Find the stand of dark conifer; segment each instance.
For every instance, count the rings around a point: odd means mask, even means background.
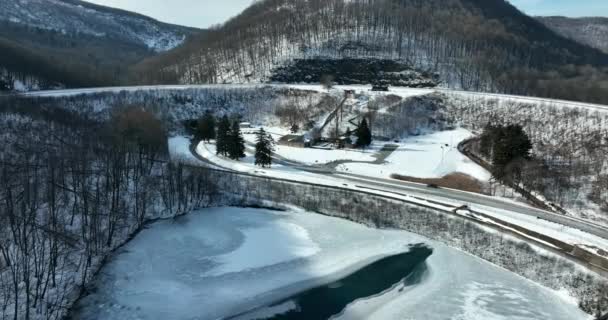
[[[211,112],[206,112],[204,116],[198,121],[197,127],[196,138],[199,140],[203,140],[208,142],[211,140],[216,138],[216,122],[214,117]]]
[[[225,114],[220,120],[218,124],[216,139],[216,154],[224,156],[228,156],[228,150],[230,126],[230,122],[227,116]]]
[[[518,168],[517,162],[531,159],[530,153],[532,149],[532,143],[528,136],[521,125],[496,125],[488,124],[484,129],[480,143],[480,153],[492,161],[495,177],[499,179],[504,178],[511,170],[517,177],[521,172],[521,168]]]
[[[271,135],[265,132],[261,127],[257,134],[256,143],[255,160],[255,164],[264,168],[272,166],[272,154],[274,151],[274,141]]]
[[[364,118],[361,122],[355,133],[357,138],[356,145],[358,147],[362,148],[371,145],[372,139],[372,135],[367,120]]]
[[[240,125],[238,121],[235,121],[232,123],[232,127],[228,135],[228,154],[229,158],[234,160],[238,160],[245,157],[245,150],[244,139],[240,130]]]

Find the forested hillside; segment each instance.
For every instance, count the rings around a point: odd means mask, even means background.
[[[88,35],[65,35],[56,31],[28,27],[5,21],[0,23],[0,90],[9,90],[22,91],[60,87],[100,86],[120,83],[121,79],[128,69],[128,65],[136,63],[145,56],[150,56],[151,52],[143,47],[129,43],[115,41]]]
[[[573,18],[557,16],[550,17],[538,17],[538,19],[550,28],[559,34],[582,43],[601,50],[606,53],[608,53],[608,18],[599,17],[577,18]]]
[[[184,42],[187,36],[197,31],[189,28],[165,24],[141,15],[73,0],[42,0],[24,1],[0,0],[0,90],[9,90],[21,91],[62,87],[75,87],[109,85],[127,82],[127,68],[145,58],[173,48]]]
[[[536,20],[522,13],[504,0],[359,0],[352,1],[336,0],[263,0],[255,3],[241,14],[214,30],[161,57],[150,59],[138,67],[138,75],[143,82],[168,83],[178,81],[184,83],[210,83],[268,81],[277,68],[289,67],[295,59],[340,58],[370,58],[399,60],[417,71],[438,72],[443,86],[475,90],[486,90],[606,102],[608,98],[601,90],[606,85],[608,56],[599,51],[558,35]],[[319,81],[316,74],[309,82]],[[592,84],[584,80],[592,78],[596,80]]]
[[[164,126],[153,114],[138,107],[123,106],[114,110],[111,120],[101,121],[58,108],[47,108],[37,103],[0,98],[0,124],[3,149],[0,155],[0,193],[2,197],[0,209],[0,305],[0,319],[63,319],[72,304],[103,262],[105,257],[128,239],[129,235],[141,229],[149,219],[174,216],[207,205],[215,199],[214,183],[207,174],[168,162],[167,138]]]

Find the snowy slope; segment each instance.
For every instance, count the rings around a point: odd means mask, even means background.
[[[348,163],[337,167],[340,171],[381,178],[390,178],[392,174],[421,178],[440,178],[453,173],[464,173],[478,180],[487,182],[491,177],[490,173],[473,162],[458,151],[457,147],[460,142],[474,135],[465,129],[457,129],[448,131],[434,132],[418,136],[412,136],[398,143],[399,147],[386,159],[386,163],[382,164]]]
[[[137,43],[157,52],[167,51],[183,43],[187,35],[191,33],[192,29],[165,24],[144,16],[128,12],[95,5],[83,1],[71,0],[0,0],[0,20],[8,21],[32,27],[57,31],[64,34],[82,34],[121,40],[132,43]]]
[[[596,17],[571,18],[567,17],[553,16],[555,17],[537,17],[537,19],[554,31],[564,36],[608,53],[608,18]]]

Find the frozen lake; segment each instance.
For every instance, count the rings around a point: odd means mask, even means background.
[[[73,312],[74,319],[222,319],[238,315],[237,319],[305,319],[329,318],[351,319],[588,319],[574,304],[554,292],[476,258],[414,234],[396,230],[377,230],[343,220],[296,210],[286,212],[246,208],[211,208],[171,221],[158,222],[143,231],[115,255],[98,276],[95,290],[79,301]],[[324,307],[327,313],[311,312],[318,301],[329,301]]]

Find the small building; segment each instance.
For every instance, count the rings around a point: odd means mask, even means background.
[[[251,123],[247,122],[241,122],[240,124],[240,128],[243,129],[250,129],[252,128]]]
[[[348,148],[350,149],[355,148],[355,145],[351,137],[344,136],[337,139],[337,148],[340,149]]]
[[[280,138],[278,142],[279,145],[281,145],[301,148],[310,147],[310,143],[308,139],[306,139],[304,135],[295,135],[291,134],[293,135],[286,135]]]
[[[345,98],[350,99],[356,98],[355,97],[355,90],[346,90],[344,91],[345,93]]]

